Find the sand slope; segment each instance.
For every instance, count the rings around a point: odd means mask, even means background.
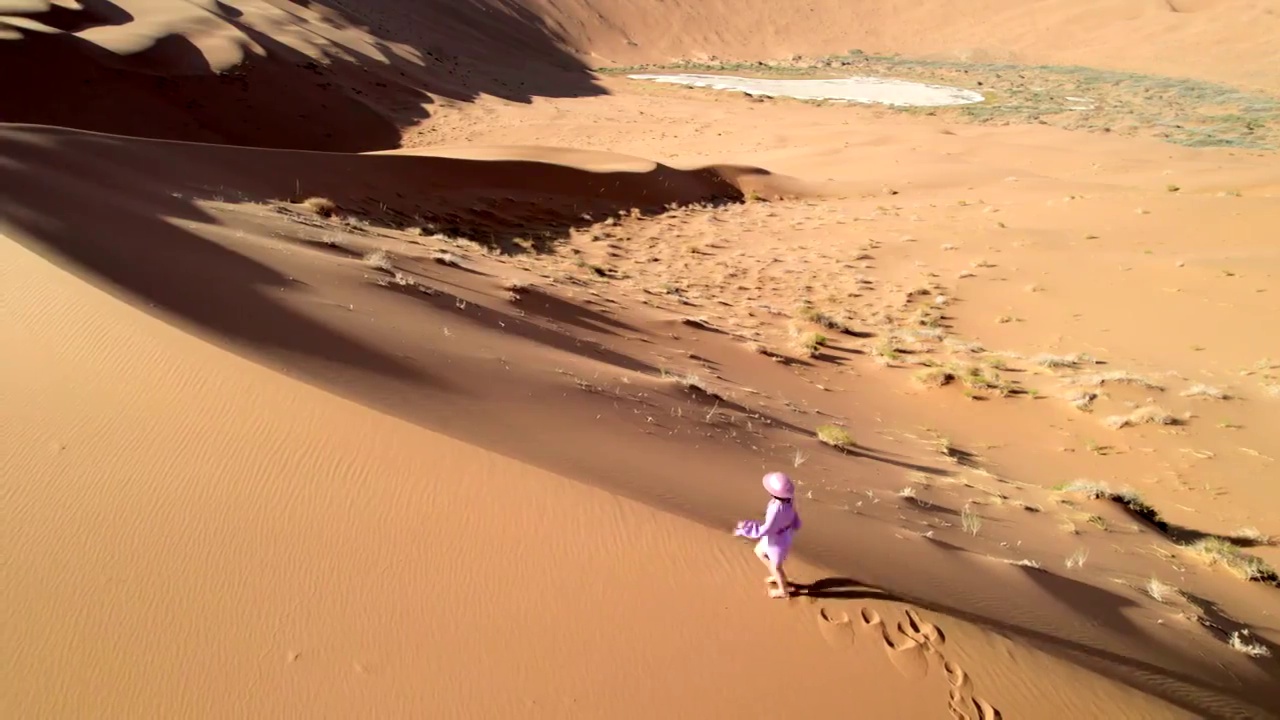
[[[1274,10],[1255,2],[871,5],[675,2],[653,7],[601,0],[319,3],[90,1],[0,5],[0,63],[16,72],[0,106],[0,434],[5,663],[14,679],[0,695],[4,716],[776,717],[778,692],[797,717],[1277,718],[1275,584],[1235,576],[1241,557],[1280,566],[1274,475],[1280,456],[1280,348],[1258,323],[1277,313],[1275,156],[1253,151],[1205,150],[1037,126],[977,127],[936,118],[768,101],[599,79],[587,67],[716,55],[754,60],[849,49],[1104,65],[1277,87]],[[757,477],[779,467],[798,478],[806,528],[791,569],[803,594],[784,603],[765,599],[760,566],[726,528],[762,509]],[[1161,514],[1156,525],[1110,499],[1071,489],[1079,479],[1136,491]],[[1168,422],[1116,428],[1107,418],[1159,407]],[[823,425],[850,432],[839,449],[814,437]],[[1194,547],[1218,542],[1216,563]]]
[[[785,686],[788,706],[803,713],[868,702],[885,681],[901,686],[881,711],[909,706],[913,717],[943,717],[945,689],[924,690],[891,672],[858,673],[855,655],[825,646],[808,614],[778,613],[756,593],[758,573],[731,539],[333,399],[209,347],[107,298],[6,242],[6,342],[9,377],[29,376],[21,388],[7,385],[6,467],[28,470],[6,480],[6,607],[24,619],[6,630],[10,669],[26,681],[5,691],[9,716],[273,715],[419,714],[447,717],[536,716],[763,715],[769,695],[741,689]]]

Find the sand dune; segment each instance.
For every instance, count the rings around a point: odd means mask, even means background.
[[[884,717],[984,720],[1025,717],[1278,718],[1275,607],[1280,516],[1272,480],[1280,453],[1280,346],[1263,321],[1279,313],[1275,229],[1280,227],[1270,97],[1166,78],[955,64],[955,59],[1074,64],[1279,88],[1275,12],[1255,1],[871,5],[671,2],[654,7],[603,0],[321,3],[278,0],[0,3],[0,64],[11,71],[0,108],[0,429],[4,492],[5,717],[281,716],[608,717]],[[988,99],[976,109],[905,112],[742,97],[596,75],[590,67],[743,59],[755,75],[831,76],[846,66],[802,60],[853,48],[906,54]],[[800,591],[786,602],[765,598],[762,567],[726,529],[764,506],[757,478],[769,468],[793,472],[806,525],[788,569]],[[1086,110],[1027,111],[1042,99]]]

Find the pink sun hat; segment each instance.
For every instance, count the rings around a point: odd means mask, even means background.
[[[784,473],[775,471],[767,474],[763,477],[762,482],[763,486],[769,493],[775,497],[786,499],[792,498],[794,494],[794,485],[790,478]]]

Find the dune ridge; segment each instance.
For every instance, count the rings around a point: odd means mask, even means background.
[[[1280,346],[1255,325],[1276,313],[1277,166],[1268,150],[1196,148],[1028,122],[977,127],[949,115],[914,115],[652,87],[591,73],[592,67],[719,58],[759,62],[864,48],[939,58],[1078,63],[1276,88],[1273,11],[1246,0],[932,5],[662,3],[665,12],[610,0],[322,3],[281,0],[10,2],[0,6],[0,63],[17,71],[0,107],[0,320],[5,562],[5,657],[15,676],[0,703],[14,717],[337,714],[527,717],[774,717],[779,692],[793,714],[992,720],[1018,717],[1279,718],[1274,605],[1280,516],[1268,479],[1280,454]],[[781,467],[797,477],[806,527],[789,570],[800,584],[796,598],[767,600],[758,563],[725,529],[761,511],[760,473]]]

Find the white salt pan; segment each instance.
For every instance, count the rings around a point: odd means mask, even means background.
[[[856,77],[821,79],[768,79],[696,74],[638,74],[627,76],[632,79],[742,92],[747,94],[800,99],[900,106],[945,106],[978,103],[986,99],[980,93],[966,89],[873,77]]]

